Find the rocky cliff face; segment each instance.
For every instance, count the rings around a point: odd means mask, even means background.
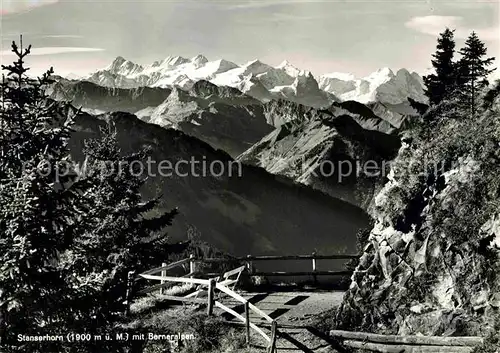
[[[435,122],[423,125],[407,136],[392,167],[389,181],[375,199],[374,217],[376,222],[352,278],[352,284],[346,295],[338,317],[343,327],[387,333],[437,335],[484,335],[493,329],[500,316],[500,237],[498,199],[500,184],[498,177],[500,170],[500,123],[500,105],[498,101],[475,118],[457,108],[457,102],[447,102],[424,117]]]
[[[296,118],[282,124],[243,154],[238,157],[241,162],[262,167],[271,173],[285,176],[300,183],[310,186],[336,198],[341,199],[366,210],[371,206],[376,191],[378,191],[384,179],[384,172],[380,170],[367,172],[367,163],[382,169],[384,162],[393,159],[400,143],[398,137],[364,129],[350,116],[345,114],[335,116],[326,111],[319,112],[315,110],[303,111],[299,108],[296,112],[300,114]],[[288,116],[292,111],[286,111],[282,112]]]

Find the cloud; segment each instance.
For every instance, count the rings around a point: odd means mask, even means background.
[[[458,39],[466,39],[472,31],[475,31],[482,40],[489,41],[495,41],[500,39],[500,29],[498,26],[494,27],[490,27],[474,28],[466,26],[463,23],[464,18],[459,16],[439,16],[434,15],[430,16],[413,17],[405,23],[405,26],[421,33],[437,36],[440,33],[447,27],[451,29],[455,29],[455,37]]]
[[[462,17],[454,16],[437,16],[432,15],[432,16],[413,17],[407,22],[405,24],[406,27],[413,29],[419,32],[432,35],[436,35],[443,31],[444,27],[454,28],[458,27],[459,23],[462,21]]]
[[[320,20],[325,18],[327,17],[321,16],[307,16],[299,14],[281,13],[273,13],[272,16],[274,21],[303,21]]]
[[[82,52],[95,52],[104,51],[104,49],[98,48],[94,48],[72,47],[43,47],[39,48],[35,48],[31,49],[31,56],[51,55],[60,54],[73,53]],[[5,50],[0,52],[0,56],[11,56],[15,54],[9,50]]]
[[[1,0],[0,9],[0,15],[7,15],[15,13],[25,12],[41,6],[53,4],[59,2],[59,0]]]
[[[43,38],[83,38],[83,36],[79,35],[45,35],[47,36],[43,36]]]
[[[255,0],[251,1],[243,2],[236,5],[231,5],[225,9],[231,10],[250,9],[255,9],[264,8],[276,6],[286,6],[290,5],[316,2],[313,0]]]

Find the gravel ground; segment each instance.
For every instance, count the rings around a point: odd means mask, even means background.
[[[311,328],[312,323],[317,321],[318,316],[323,313],[339,306],[342,300],[344,292],[328,291],[323,292],[289,292],[267,293],[250,293],[242,292],[240,294],[251,301],[260,309],[278,321],[278,329],[281,334],[277,342],[278,352],[302,352],[335,353],[337,352],[325,338],[323,332],[319,332]],[[250,349],[245,349],[237,351],[238,353],[247,352],[264,352],[267,344],[257,333],[252,330],[251,341],[254,347]],[[238,303],[226,300],[226,304],[234,309],[238,309]],[[252,313],[250,316],[251,322],[262,322],[258,316]],[[269,334],[269,328],[265,328],[264,331]]]

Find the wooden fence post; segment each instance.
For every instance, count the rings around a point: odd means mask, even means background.
[[[194,254],[190,254],[189,259],[190,257],[189,268],[189,273],[194,273],[195,271],[195,256]],[[194,275],[191,275],[190,278],[194,278]]]
[[[249,303],[247,300],[244,304],[245,316],[246,334],[246,342],[248,349],[250,346],[250,314]]]
[[[250,275],[253,273],[253,262],[251,260],[247,260],[247,265],[248,271]],[[252,255],[247,255],[247,258],[250,258],[251,256]]]
[[[210,279],[209,283],[208,294],[208,303],[207,312],[208,316],[211,316],[213,313],[214,301],[215,288],[216,284],[215,279]]]
[[[315,284],[317,284],[317,275],[313,273],[316,272],[317,269],[316,264],[316,252],[313,252],[312,255],[312,263],[313,279]]]
[[[125,311],[126,316],[130,316],[130,310],[132,295],[133,286],[135,274],[135,271],[129,271],[127,277],[126,296],[125,301],[126,299],[126,309],[125,307],[126,313]]]
[[[168,274],[167,273],[166,270],[162,270],[161,272],[161,276],[164,277]],[[160,289],[160,293],[158,294],[162,295],[166,292],[165,291],[163,287],[161,288]],[[168,266],[167,265],[166,263],[162,263],[162,267]],[[163,280],[161,280],[161,284],[163,284],[166,282]]]
[[[277,331],[277,323],[274,319],[271,326],[271,341],[268,348],[267,353],[275,353],[276,349]]]

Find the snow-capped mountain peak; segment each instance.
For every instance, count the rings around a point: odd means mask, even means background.
[[[190,60],[182,57],[180,56],[169,56],[164,59],[160,61],[155,61],[151,66],[150,64],[149,68],[155,68],[168,69],[190,62]]]
[[[220,60],[210,61],[206,63],[196,71],[193,75],[200,78],[204,77],[206,79],[214,79],[217,74],[221,74],[226,72],[230,70],[238,68],[238,65],[232,62],[228,61],[224,59],[218,59]]]
[[[283,68],[287,66],[291,66],[291,63],[287,60],[285,60],[279,64],[276,68]]]
[[[208,62],[208,59],[204,56],[200,54],[194,57],[190,60],[196,67],[198,67],[202,66]]]
[[[282,70],[287,74],[293,77],[296,77],[300,75],[302,71],[293,65],[287,60],[285,60],[275,68]]]
[[[351,75],[332,73],[321,76],[319,82],[320,88],[336,95],[343,100],[354,100],[362,103],[377,102],[386,103],[395,105],[407,103],[407,98],[410,97],[415,100],[422,102],[426,101],[423,88],[423,81],[417,73],[411,73],[406,69],[400,69],[395,74],[393,70],[387,67],[384,67],[362,78],[358,79]]]
[[[349,81],[354,80],[357,78],[351,73],[333,72],[324,75],[321,77],[328,78],[333,78],[344,81]]]
[[[78,80],[82,78],[82,76],[71,72],[66,75],[63,77],[69,80]]]
[[[384,67],[384,68],[379,69],[368,76],[366,78],[365,76],[365,80],[376,85],[379,85],[384,83],[395,77],[395,75],[393,71],[389,68],[388,67]]]
[[[165,59],[165,64],[169,66],[176,66],[184,64],[190,62],[190,60],[186,58],[180,57],[182,56],[178,56],[172,57],[170,56]]]
[[[296,77],[294,82],[292,86],[295,90],[297,94],[303,94],[308,91],[315,90],[319,90],[318,83],[310,71],[302,71],[301,74]]]
[[[245,69],[243,75],[247,75],[251,73],[251,74],[256,75],[261,74],[267,72],[272,69],[272,67],[268,65],[263,63],[259,60],[252,60],[241,67]]]
[[[380,73],[378,74],[383,75],[394,76],[394,73],[392,69],[388,67],[382,67],[375,71],[375,73]]]
[[[120,56],[117,56],[113,61],[106,69],[112,70],[112,69],[120,67],[121,65],[127,61],[124,57]]]
[[[122,75],[129,75],[138,73],[142,71],[143,67],[131,61],[127,60],[121,56],[118,56],[108,67],[103,70],[108,71],[113,74]]]

